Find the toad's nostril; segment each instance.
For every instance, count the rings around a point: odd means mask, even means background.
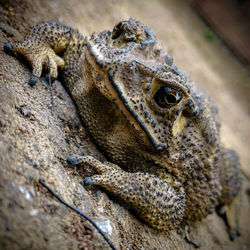
[[[192,118],[197,116],[199,114],[200,110],[197,104],[191,96],[187,102],[183,111],[183,115],[187,116],[188,117],[192,117]]]

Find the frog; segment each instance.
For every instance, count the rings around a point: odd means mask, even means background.
[[[220,124],[217,106],[199,85],[190,80],[174,63],[172,57],[164,51],[160,42],[150,28],[131,16],[128,20],[119,22],[112,30],[106,30],[86,36],[82,35],[78,30],[54,21],[43,21],[32,27],[22,41],[4,44],[4,51],[22,55],[31,65],[32,71],[29,81],[33,87],[41,76],[43,70],[49,70],[52,80],[56,79],[60,68],[62,82],[75,103],[85,127],[96,144],[106,157],[107,161],[100,161],[92,156],[86,155],[76,156],[77,163],[92,168],[96,173],[84,179],[84,184],[101,187],[133,211],[144,222],[155,229],[168,231],[190,225],[201,220],[218,208],[224,213],[228,221],[230,238],[234,239],[237,233],[237,218],[234,204],[242,185],[239,159],[235,151],[226,148],[222,145],[220,137]]]

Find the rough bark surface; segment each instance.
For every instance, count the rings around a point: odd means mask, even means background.
[[[84,188],[82,177],[92,173],[87,170],[69,168],[65,159],[71,154],[90,154],[100,159],[104,159],[103,155],[98,151],[86,132],[73,103],[59,81],[53,83],[53,107],[51,108],[51,91],[47,84],[41,81],[34,87],[29,87],[30,68],[24,60],[6,54],[0,49],[0,249],[110,249],[103,239],[90,224],[58,202],[38,182],[40,177],[65,200],[85,212],[99,223],[103,222],[110,238],[118,249],[193,249],[175,230],[169,233],[156,231],[144,224],[126,209],[100,190]],[[0,48],[8,41],[21,40],[28,28],[40,21],[53,19],[79,29],[84,34],[111,28],[118,22],[132,16],[145,23],[156,33],[166,49],[173,57],[177,65],[203,87],[215,100],[218,104],[222,121],[222,140],[227,147],[234,148],[238,153],[246,176],[250,177],[249,98],[249,86],[250,78],[246,69],[228,50],[220,40],[207,41],[204,34],[206,27],[186,1],[154,1],[154,6],[148,1],[100,1],[95,1],[65,0],[60,1],[0,0]],[[191,238],[205,249],[250,249],[250,200],[249,181],[245,180],[241,196],[241,212],[239,216],[241,236],[233,242],[229,240],[224,222],[214,213],[196,224],[190,234]]]

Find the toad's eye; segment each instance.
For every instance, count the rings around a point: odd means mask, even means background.
[[[114,28],[112,32],[112,39],[117,39],[124,31],[124,26],[126,23],[127,22],[123,21],[119,23],[118,23]]]
[[[159,106],[163,108],[171,107],[172,106],[177,104],[182,98],[182,93],[179,91],[173,88],[166,86],[161,86],[157,91],[154,96],[154,99]]]

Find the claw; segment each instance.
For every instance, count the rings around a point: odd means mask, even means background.
[[[77,163],[77,158],[73,156],[69,156],[67,159],[67,163],[68,163],[72,165],[76,165]]]
[[[13,48],[11,43],[7,43],[3,46],[5,47],[3,48],[6,53],[12,53],[13,52]]]
[[[37,79],[36,76],[32,75],[31,74],[29,81],[30,86],[34,87],[33,86],[37,83]]]
[[[230,240],[233,241],[238,237],[240,236],[240,234],[238,230],[236,229],[234,230],[229,230],[231,231],[229,235]]]
[[[236,237],[237,236],[235,232],[231,234],[230,233],[230,237],[229,235],[231,241],[234,241]]]
[[[92,177],[86,177],[84,180],[84,184],[87,186],[93,185],[94,183],[92,179],[90,178]]]

